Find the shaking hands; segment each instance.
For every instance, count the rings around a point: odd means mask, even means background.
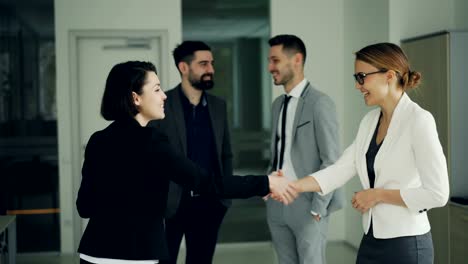
[[[274,199],[285,204],[286,205],[291,203],[297,198],[298,194],[298,190],[296,190],[292,182],[283,176],[282,171],[275,171],[268,176],[269,180],[270,194],[263,198],[266,200],[269,196]]]

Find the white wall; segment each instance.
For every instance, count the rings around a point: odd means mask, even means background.
[[[334,101],[336,105],[338,114],[338,121],[340,125],[340,139],[343,143],[343,128],[344,112],[343,77],[343,53],[344,49],[343,32],[344,23],[343,12],[343,0],[322,1],[316,0],[292,0],[288,1],[280,0],[271,0],[270,7],[271,35],[286,34],[294,34],[300,37],[304,42],[308,53],[306,61],[305,74],[306,78],[318,89],[329,95]],[[332,215],[329,230],[329,240],[344,240],[344,222],[344,210],[340,210]],[[282,87],[273,87],[273,99],[284,92]]]
[[[442,1],[438,0],[413,0],[409,1],[405,0],[387,0],[389,3],[389,9],[390,23],[389,27],[390,33],[390,41],[399,44],[401,40],[414,37],[454,28],[454,17],[453,9],[455,0]],[[463,12],[466,16],[467,9]],[[463,1],[459,0],[460,6]]]
[[[464,0],[453,0],[454,2],[453,6],[454,22],[454,29],[468,31],[468,1]]]
[[[71,103],[70,94],[70,77],[69,34],[70,30],[87,30],[91,29],[108,30],[168,30],[169,48],[173,49],[181,40],[181,0],[175,0],[168,1],[162,0],[135,0],[131,2],[124,0],[82,0],[78,1],[70,0],[55,0],[55,25],[56,47],[57,93],[59,164],[60,197],[61,217],[60,227],[61,237],[61,251],[66,254],[76,252],[78,237],[74,235],[79,225],[74,219],[75,205],[75,198],[73,188],[73,177],[80,177],[81,164],[73,164],[76,159],[73,155],[72,146],[72,134],[77,128],[73,127],[70,119],[72,115],[70,107]],[[174,83],[178,82],[179,77],[175,67],[168,67],[171,69],[168,83]],[[169,51],[167,61],[172,61]]]
[[[429,34],[440,31],[449,30],[468,30],[468,1],[464,0],[449,0],[445,1],[433,0],[413,0],[409,1],[405,0],[387,0],[389,3],[390,27],[390,41],[397,43],[404,39]]]

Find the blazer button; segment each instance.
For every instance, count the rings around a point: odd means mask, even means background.
[[[423,210],[419,210],[419,213],[423,213],[424,211]]]
[[[427,209],[422,210],[425,211],[427,211]]]

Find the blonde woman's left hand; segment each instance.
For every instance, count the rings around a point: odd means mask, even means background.
[[[352,199],[352,206],[357,210],[362,213],[366,212],[380,202],[379,197],[379,189],[366,189],[368,190],[363,190],[355,193]]]

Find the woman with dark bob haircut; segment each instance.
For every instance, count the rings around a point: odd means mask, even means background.
[[[378,263],[383,264],[433,264],[433,247],[427,211],[433,208],[443,206],[447,203],[449,192],[447,164],[438,136],[435,121],[432,115],[410,99],[406,91],[417,86],[421,79],[421,73],[410,69],[408,59],[399,46],[391,43],[378,43],[363,48],[356,53],[354,78],[357,90],[362,94],[365,104],[369,106],[377,106],[362,119],[355,139],[335,164],[293,183],[289,186],[299,192],[308,191],[318,192],[325,194],[345,184],[354,176],[358,174],[363,190],[355,193],[352,199],[352,206],[362,214],[362,225],[364,233],[359,249],[357,259],[358,264]]]
[[[90,218],[78,248],[81,263],[156,263],[160,260],[167,259],[168,255],[164,232],[164,213],[166,208],[169,180],[200,192],[230,198],[244,198],[254,196],[264,196],[271,192],[281,197],[285,203],[291,202],[295,193],[285,193],[287,182],[285,178],[269,176],[222,177],[224,182],[215,185],[209,184],[211,175],[184,157],[175,155],[166,136],[154,128],[146,127],[149,121],[164,118],[164,103],[166,96],[161,87],[155,66],[148,62],[131,61],[114,65],[107,79],[101,106],[101,114],[107,120],[114,121],[106,128],[93,134],[86,147],[84,163],[82,169],[82,179],[76,203],[79,215],[83,218]]]

